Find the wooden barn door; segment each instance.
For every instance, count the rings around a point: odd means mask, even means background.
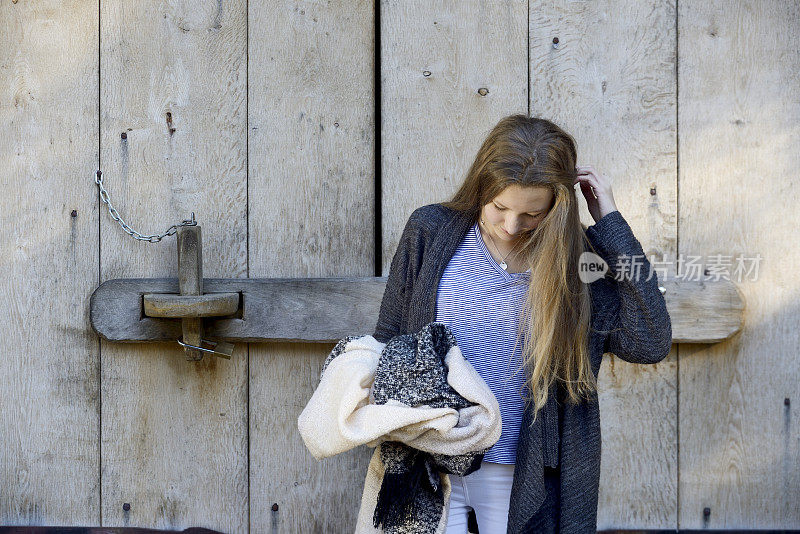
[[[499,118],[518,112],[549,118],[576,136],[580,164],[591,164],[612,179],[616,203],[652,260],[667,260],[674,276],[677,255],[762,255],[758,280],[737,282],[748,303],[743,331],[724,343],[674,345],[670,356],[655,366],[635,366],[607,354],[599,376],[603,448],[598,528],[668,529],[799,528],[800,442],[798,435],[797,304],[797,196],[800,20],[795,3],[775,0],[709,6],[701,2],[503,2],[309,1],[11,0],[0,3],[0,230],[4,236],[0,273],[5,309],[0,325],[0,525],[132,526],[171,529],[204,527],[225,532],[348,532],[354,526],[371,449],[364,447],[318,462],[308,453],[297,431],[297,417],[313,392],[332,343],[237,343],[232,359],[188,362],[177,343],[127,344],[99,341],[89,322],[89,296],[109,278],[176,277],[176,237],[153,244],[132,239],[109,215],[92,180],[99,167],[114,206],[132,228],[153,235],[194,214],[203,229],[203,271],[206,278],[386,276],[404,224],[415,207],[448,199],[463,179],[480,144]]]

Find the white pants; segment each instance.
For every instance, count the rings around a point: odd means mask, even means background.
[[[510,498],[514,469],[514,464],[502,464],[483,461],[479,469],[463,477],[451,474],[448,475],[451,482],[451,491],[446,534],[467,534],[467,518],[469,508],[474,508],[480,534],[506,534]]]

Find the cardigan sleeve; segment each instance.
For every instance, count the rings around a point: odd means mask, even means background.
[[[413,270],[412,262],[417,253],[415,249],[417,240],[418,228],[417,220],[418,210],[414,211],[406,223],[391,263],[385,289],[380,306],[379,315],[373,336],[376,340],[385,343],[393,337],[403,333],[403,325],[408,306],[407,303],[410,298],[413,288]]]
[[[618,210],[604,216],[592,226],[587,228],[586,232],[614,275],[614,281],[619,297],[619,306],[615,312],[609,333],[605,341],[604,352],[610,352],[630,363],[649,364],[658,363],[669,354],[672,342],[671,320],[667,310],[665,299],[658,287],[658,279],[654,270],[650,277],[651,266],[629,225]],[[633,264],[640,266],[638,271]]]

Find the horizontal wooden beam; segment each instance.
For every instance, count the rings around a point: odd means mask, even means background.
[[[694,281],[671,278],[666,278],[659,284],[667,290],[664,294],[672,325],[673,343],[716,343],[729,338],[741,330],[743,323],[745,303],[741,292],[731,280],[703,280]]]
[[[240,309],[230,316],[204,319],[206,338],[240,342],[294,341],[301,342],[335,342],[350,334],[372,334],[377,321],[379,308],[386,281],[386,277],[344,278],[293,278],[203,279],[204,293],[240,293]],[[147,317],[144,312],[143,295],[157,293],[178,294],[178,278],[154,278],[149,279],[115,279],[104,282],[93,293],[90,300],[90,321],[96,333],[108,341],[127,342],[152,342],[175,341],[181,337],[181,319]]]
[[[203,279],[204,294],[238,293],[239,309],[227,316],[203,319],[206,338],[235,342],[258,342],[285,341],[331,343],[350,335],[373,334],[387,277],[349,277],[345,278],[291,278]],[[123,342],[154,342],[175,341],[181,337],[181,319],[148,317],[144,310],[144,294],[178,294],[178,278],[152,278],[148,279],[115,279],[106,281],[95,290],[90,299],[90,318],[92,327],[99,336],[110,341]],[[741,329],[744,305],[740,292],[732,281],[687,281],[676,279],[660,280],[671,318],[674,343],[713,343],[729,338]]]

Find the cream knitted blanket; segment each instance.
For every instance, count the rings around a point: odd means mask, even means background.
[[[355,534],[375,534],[383,531],[373,526],[373,514],[384,471],[379,445],[383,441],[398,441],[424,452],[448,455],[459,455],[489,448],[497,442],[501,433],[501,417],[498,403],[490,389],[463,355],[457,345],[453,345],[446,354],[447,382],[456,392],[475,405],[462,408],[432,408],[426,405],[410,406],[394,400],[378,405],[372,403],[371,390],[380,356],[385,345],[370,335],[346,338],[336,348],[342,352],[328,361],[316,390],[298,418],[298,429],[308,449],[317,460],[341,453],[363,444],[376,448],[367,469]],[[447,473],[440,473],[445,504],[435,533],[444,534],[448,514],[451,485]]]

